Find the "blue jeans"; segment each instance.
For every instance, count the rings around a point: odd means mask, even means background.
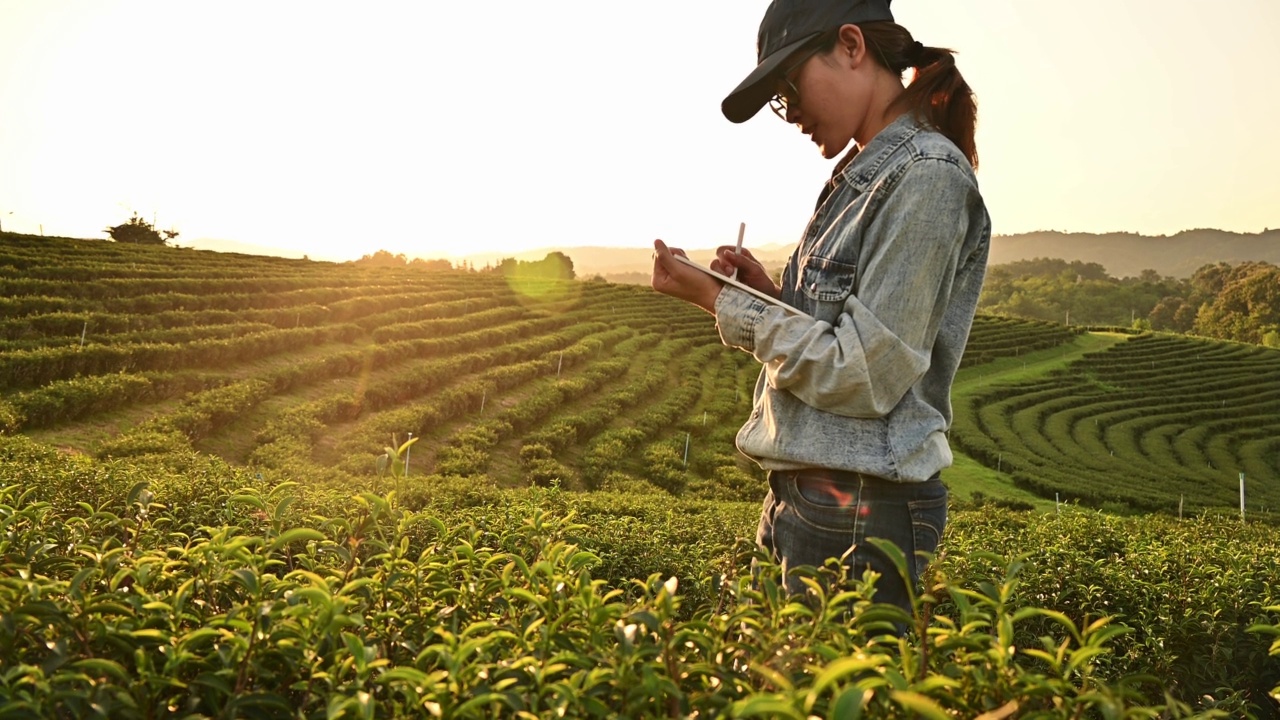
[[[947,490],[936,475],[926,482],[897,482],[853,473],[819,469],[792,471],[770,471],[768,476],[770,491],[765,499],[756,542],[781,566],[788,592],[803,593],[806,587],[788,571],[803,564],[822,568],[828,558],[839,558],[851,571],[851,577],[860,578],[867,567],[880,574],[874,599],[912,611],[907,590],[897,569],[882,552],[864,540],[877,537],[894,542],[907,558],[911,584],[917,587],[927,561],[916,552],[935,553],[945,525],[947,514]]]

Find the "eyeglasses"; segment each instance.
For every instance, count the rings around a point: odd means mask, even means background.
[[[799,93],[790,76],[822,49],[824,43],[819,43],[807,52],[796,62],[791,65],[781,76],[781,81],[786,84],[787,89],[776,93],[768,102],[771,109],[778,117],[786,121],[788,106],[799,102]]]

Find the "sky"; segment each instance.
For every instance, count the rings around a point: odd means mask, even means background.
[[[732,243],[744,222],[746,245],[796,242],[831,166],[804,135],[766,110],[740,126],[723,119],[719,102],[754,66],[756,32],[768,0],[407,2],[163,2],[147,0],[0,0],[0,226],[9,231],[96,238],[134,213],[178,233],[177,245],[216,238],[318,259],[349,260],[379,249],[425,258],[585,245],[647,248],[655,237],[688,249]],[[1280,28],[1280,1],[1246,0],[1210,5],[1190,0],[1079,0],[1069,3],[1010,0],[897,0],[894,17],[926,45],[950,47],[979,101],[979,182],[998,235],[1044,230],[1168,234],[1196,227],[1251,233],[1280,226],[1280,143],[1271,136],[1280,114],[1274,43]]]

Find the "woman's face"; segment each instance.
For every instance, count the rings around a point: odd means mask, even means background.
[[[824,157],[830,159],[837,157],[856,136],[866,119],[870,84],[869,71],[872,64],[863,51],[861,31],[855,26],[844,26],[832,52],[812,55],[779,81],[780,91],[788,99],[785,120],[795,125],[816,144]],[[856,45],[846,43],[856,33]],[[811,51],[804,50],[798,54],[802,57]],[[851,28],[857,33],[846,32]]]

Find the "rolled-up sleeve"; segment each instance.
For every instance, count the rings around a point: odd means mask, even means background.
[[[769,307],[769,304],[733,286],[726,285],[718,295],[714,307],[717,329],[724,344],[751,352],[755,345],[755,333]]]

